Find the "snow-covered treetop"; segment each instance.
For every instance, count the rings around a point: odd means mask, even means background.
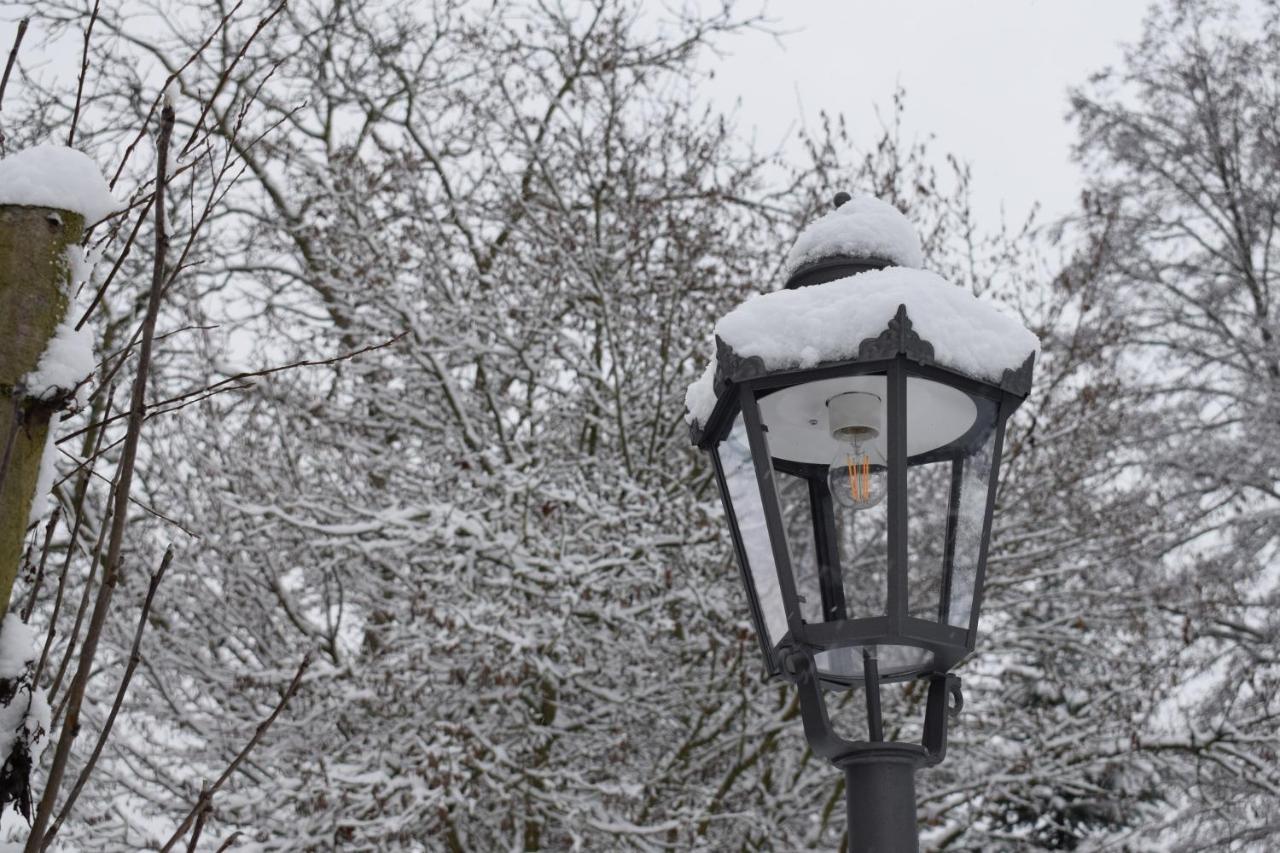
[[[113,196],[98,166],[84,153],[69,147],[52,144],[43,144],[20,151],[0,161],[0,205],[18,205],[55,208],[83,214],[87,223],[93,223],[123,208],[124,204]]]
[[[840,255],[886,260],[897,266],[919,268],[923,265],[923,257],[918,237],[911,223],[893,205],[871,196],[858,196],[847,201],[807,225],[797,238],[786,260],[785,274],[789,276],[803,265],[829,257]]]
[[[759,357],[767,370],[799,369],[858,356],[859,343],[884,331],[900,306],[905,306],[915,332],[933,346],[935,362],[979,379],[999,383],[1005,370],[1016,370],[1039,349],[1038,337],[990,301],[981,298],[929,271],[899,267],[866,272],[822,284],[754,296],[730,312],[715,325],[715,334],[741,358]],[[687,420],[700,426],[707,422],[716,404],[714,381],[717,365],[714,357],[703,375],[690,385],[686,396]]]

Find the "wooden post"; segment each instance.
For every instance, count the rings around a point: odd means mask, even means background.
[[[85,224],[82,214],[45,207],[0,205],[0,615],[6,612],[21,559],[24,538],[52,414],[60,405],[55,401],[39,401],[26,397],[18,383],[33,370],[67,310],[71,271],[65,250],[81,241]]]

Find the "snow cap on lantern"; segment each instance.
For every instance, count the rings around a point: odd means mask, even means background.
[[[711,420],[729,384],[775,372],[810,368],[827,363],[872,357],[889,335],[924,343],[917,355],[921,359],[1025,396],[1032,362],[1039,351],[1039,338],[994,303],[923,269],[920,243],[910,222],[890,204],[871,197],[850,198],[844,192],[836,196],[837,207],[810,224],[800,234],[787,257],[785,289],[750,297],[715,324],[716,351],[703,374],[686,391],[687,418],[697,438]]]
[[[893,205],[871,196],[852,197],[845,193],[838,193],[832,210],[811,222],[801,231],[787,257],[784,269],[788,289],[829,280],[862,271],[892,266],[919,268],[923,267],[923,255],[916,231],[907,218]],[[838,274],[814,278],[814,273],[828,268]],[[841,275],[842,267],[857,267]]]

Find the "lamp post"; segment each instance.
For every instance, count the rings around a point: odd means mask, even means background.
[[[918,845],[914,782],[915,771],[944,759],[948,717],[962,706],[960,679],[949,672],[974,649],[1005,422],[1028,394],[1038,342],[1031,332],[992,305],[922,269],[918,239],[908,221],[887,203],[840,193],[833,210],[804,229],[789,256],[785,289],[749,299],[716,323],[716,356],[686,396],[692,441],[711,456],[766,671],[798,688],[804,730],[811,747],[845,773],[850,851],[917,851]],[[921,743],[885,741],[880,698],[883,682],[929,681]],[[848,741],[833,730],[824,695],[858,687],[866,692],[867,738]]]

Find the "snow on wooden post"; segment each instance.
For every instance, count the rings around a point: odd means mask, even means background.
[[[52,470],[51,417],[93,369],[92,334],[88,327],[77,331],[72,286],[88,274],[81,242],[87,222],[95,222],[120,208],[95,163],[79,151],[61,146],[45,145],[30,148],[0,161],[0,614],[7,610],[22,554],[24,535],[33,517],[33,501],[43,502]]]
[[[35,371],[42,356],[66,314],[72,273],[66,249],[77,246],[83,234],[85,217],[72,211],[43,207],[0,205],[0,464],[0,499],[0,613],[7,609],[36,492],[54,402],[29,396],[24,379]]]

